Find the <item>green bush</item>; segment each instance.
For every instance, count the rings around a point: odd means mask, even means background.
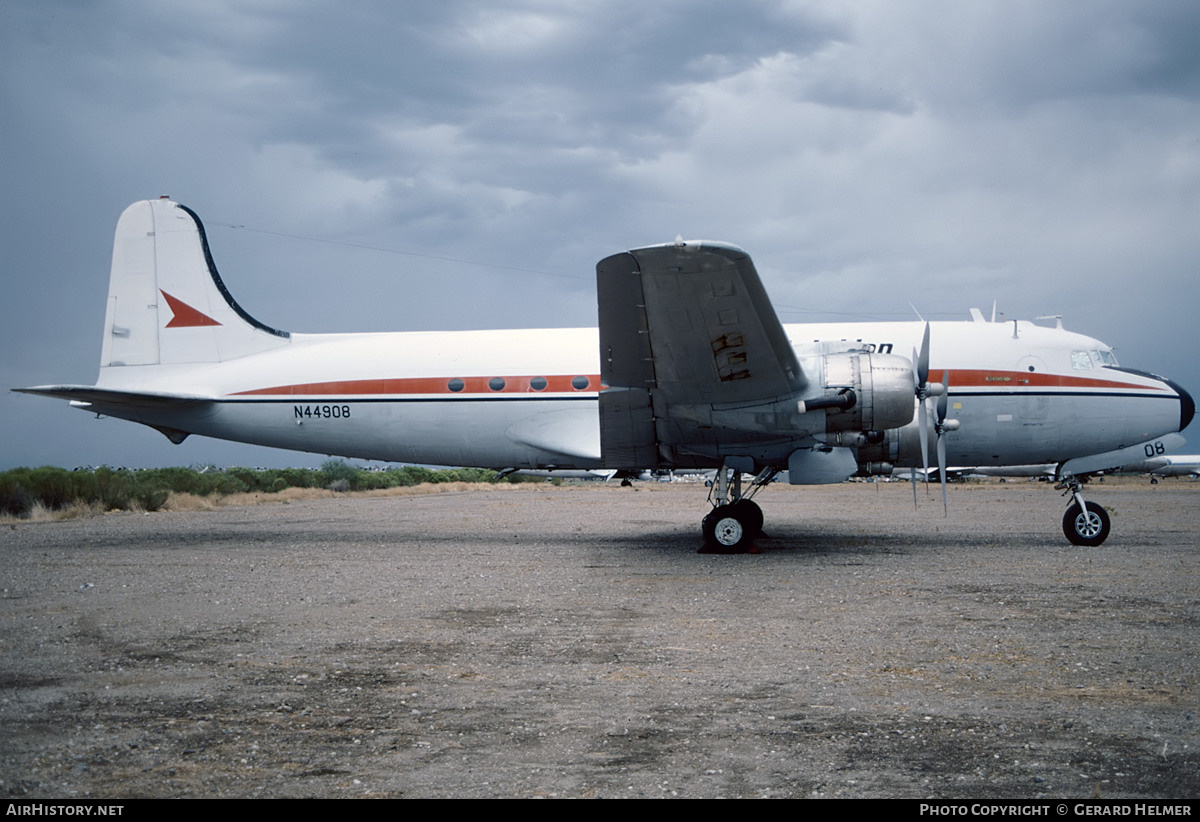
[[[20,481],[12,472],[8,472],[0,478],[0,514],[11,516],[24,516],[28,514],[37,499]]]
[[[32,469],[27,475],[27,480],[31,491],[47,508],[56,509],[63,508],[76,498],[75,488],[70,473],[64,469],[46,466]]]
[[[321,486],[335,490],[358,490],[358,470],[340,458],[326,459],[322,464],[320,471],[322,478]]]
[[[290,487],[320,487],[343,491],[351,491],[410,486],[422,483],[469,482],[496,482],[497,472],[484,469],[433,469],[416,466],[404,466],[378,471],[367,471],[335,458],[324,461],[320,469],[287,468],[257,470],[239,466],[227,469],[170,467],[132,471],[107,467],[70,471],[58,467],[16,468],[0,473],[0,515],[26,517],[37,503],[49,509],[57,509],[79,502],[99,505],[107,510],[130,508],[134,504],[147,511],[159,510],[172,492],[201,496],[220,495],[249,491],[278,492]],[[509,477],[508,481],[541,481],[536,479]]]

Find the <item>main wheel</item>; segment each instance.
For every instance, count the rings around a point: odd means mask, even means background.
[[[722,553],[741,553],[749,547],[754,534],[746,521],[746,511],[737,510],[736,505],[723,505],[717,507],[702,520],[702,529],[706,550]]]
[[[760,507],[752,501],[747,499],[740,499],[729,506],[746,526],[751,538],[761,535],[764,521],[764,516]]]
[[[1073,545],[1095,547],[1103,543],[1109,534],[1110,526],[1109,516],[1104,508],[1094,503],[1088,502],[1085,513],[1078,503],[1071,504],[1063,518],[1063,530],[1066,537]]]

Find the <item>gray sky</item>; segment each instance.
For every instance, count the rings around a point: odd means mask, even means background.
[[[239,302],[268,325],[301,332],[594,325],[594,264],[609,253],[682,235],[730,241],[750,251],[784,322],[913,318],[910,302],[928,319],[965,319],[972,305],[1016,319],[1062,313],[1066,327],[1114,344],[1123,365],[1163,373],[1200,395],[1200,369],[1189,340],[1200,304],[1200,4],[1175,2],[660,2],[350,2],[113,0],[101,3],[5,0],[0,5],[0,277],[3,387],[95,381],[113,230],[127,203],[166,194],[194,209],[205,222],[216,263]],[[62,402],[5,392],[0,397],[0,469],[20,465],[319,464],[321,458],[194,438],[176,447],[155,431],[119,421],[97,421]]]

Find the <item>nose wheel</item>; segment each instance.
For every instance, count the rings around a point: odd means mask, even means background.
[[[1110,520],[1107,511],[1101,506],[1093,502],[1086,502],[1082,496],[1082,481],[1071,475],[1055,488],[1065,489],[1065,493],[1072,495],[1074,501],[1068,508],[1063,519],[1063,533],[1071,544],[1084,547],[1093,547],[1101,545],[1106,539],[1110,530]]]
[[[1106,540],[1110,529],[1110,521],[1106,510],[1095,503],[1086,503],[1086,509],[1075,502],[1068,509],[1063,518],[1063,529],[1066,537],[1073,545],[1088,547],[1098,546]]]

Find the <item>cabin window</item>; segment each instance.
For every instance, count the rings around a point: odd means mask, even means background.
[[[583,390],[589,387],[589,379],[585,376],[575,376],[570,383],[575,390]]]
[[[447,385],[448,389],[452,392],[460,392],[464,389],[465,385],[463,380],[458,378],[452,378]]]
[[[546,389],[548,383],[546,378],[538,376],[539,377],[533,377],[530,381],[530,387],[535,391],[542,391]]]
[[[504,379],[500,377],[493,377],[489,382],[489,388],[493,391],[502,391],[505,387],[506,383]]]
[[[1084,351],[1071,351],[1071,360],[1072,368],[1076,370],[1091,370],[1093,366],[1088,352]]]

